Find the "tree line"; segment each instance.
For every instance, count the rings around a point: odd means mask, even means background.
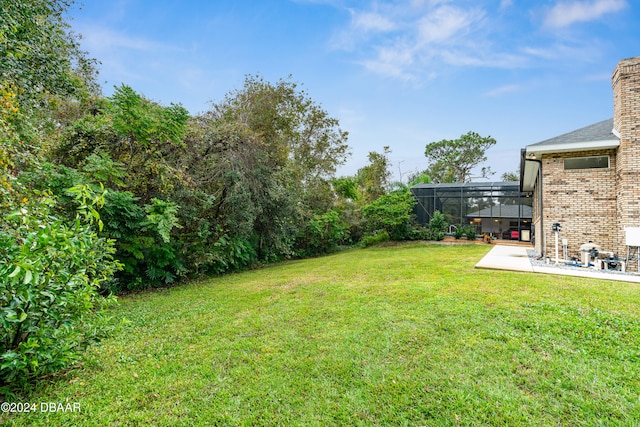
[[[104,308],[116,302],[114,294],[170,285],[198,276],[222,274],[278,260],[322,255],[347,246],[376,244],[387,240],[442,239],[447,223],[439,214],[429,228],[416,225],[413,218],[414,200],[407,185],[390,183],[389,147],[369,153],[368,163],[351,176],[336,177],[336,171],[349,157],[348,133],[290,77],[271,83],[258,76],[246,76],[242,87],[232,91],[203,114],[191,115],[179,104],[159,105],[124,84],[116,87],[112,96],[103,96],[97,81],[97,62],[79,48],[78,40],[65,19],[67,0],[19,0],[3,3],[0,21],[0,382],[0,393],[73,363],[83,347],[109,334],[117,325]],[[450,179],[468,179],[471,169],[495,141],[470,133],[456,146],[464,152],[454,159],[451,141],[428,144],[426,155],[433,157],[429,169],[412,177],[411,184]]]
[[[0,393],[73,363],[82,348],[106,335],[117,325],[104,309],[115,302],[114,294],[168,285],[197,276],[226,273],[277,260],[318,255],[358,243],[418,237],[411,220],[412,199],[408,191],[389,195],[388,150],[370,153],[369,163],[351,177],[335,177],[336,169],[349,158],[348,135],[330,115],[290,78],[271,83],[258,76],[246,76],[242,88],[231,91],[204,113],[192,116],[179,104],[164,106],[147,99],[126,84],[116,87],[112,96],[103,96],[97,83],[97,62],[82,51],[64,15],[69,5],[65,0],[20,0],[2,3],[0,26],[0,373]]]

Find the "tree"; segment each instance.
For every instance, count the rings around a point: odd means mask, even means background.
[[[243,229],[244,238],[257,241],[256,251],[261,258],[276,257],[289,254],[295,242],[293,238],[306,220],[327,209],[331,194],[329,182],[338,166],[344,163],[349,153],[347,134],[340,129],[338,121],[330,116],[293,82],[284,79],[272,84],[257,76],[246,76],[244,88],[232,92],[208,114],[203,124],[211,127],[203,132],[213,145],[212,150],[218,152],[219,166],[217,172],[225,177],[219,190],[220,213],[230,218],[243,214],[243,223],[252,231],[249,237]]]
[[[487,160],[485,152],[496,143],[495,139],[489,137],[483,137],[474,132],[470,132],[454,140],[443,140],[436,142],[432,142],[426,145],[425,155],[428,160],[429,164],[427,171],[433,182],[468,182],[471,177],[472,170],[479,165]],[[483,167],[481,171],[482,177],[487,177],[493,173],[489,167]]]
[[[80,106],[91,95],[99,92],[96,77],[95,61],[87,58],[79,48],[76,35],[71,32],[69,24],[64,20],[64,14],[72,1],[60,0],[2,0],[0,6],[0,98],[14,107],[10,120],[13,132],[21,143],[12,147],[15,172],[25,170],[47,143],[50,136],[59,126],[53,113],[63,104]]]
[[[409,182],[408,186],[411,187],[420,184],[431,184],[432,180],[430,175],[429,175],[426,170],[421,172],[417,172],[409,176]]]
[[[102,308],[113,299],[101,298],[97,289],[112,277],[119,265],[113,258],[113,243],[97,234],[104,225],[97,210],[103,203],[104,191],[94,192],[86,185],[73,185],[70,194],[77,200],[69,217],[59,207],[61,200],[48,190],[36,191],[21,184],[21,178],[46,164],[44,154],[60,124],[52,113],[61,102],[78,103],[89,93],[92,61],[84,59],[62,16],[70,2],[63,0],[2,0],[0,15],[0,361],[0,397],[14,385],[22,385],[34,376],[55,371],[70,364],[84,345],[99,337],[111,324]],[[85,64],[90,67],[79,71]]]
[[[390,184],[389,180],[391,175],[390,168],[391,165],[388,157],[391,152],[388,146],[384,146],[382,154],[374,151],[370,152],[368,156],[369,164],[361,168],[357,172],[357,179],[362,193],[361,201],[366,204],[372,202],[387,193]]]
[[[148,203],[153,197],[164,197],[183,177],[181,171],[167,163],[165,158],[168,151],[184,145],[183,140],[185,136],[189,114],[181,105],[172,104],[166,107],[146,99],[126,85],[117,86],[113,95],[98,102],[94,111],[73,122],[62,132],[57,145],[52,151],[51,156],[55,162],[71,167],[84,165],[88,172],[98,172],[98,178],[118,178],[143,203]],[[121,169],[119,177],[113,176],[114,168]],[[109,168],[113,171],[105,177],[104,168]]]
[[[105,185],[109,191],[102,212],[105,226],[99,235],[116,240],[116,258],[125,265],[123,271],[117,274],[116,280],[108,282],[108,290],[139,289],[146,286],[172,283],[184,270],[175,242],[168,237],[177,231],[179,224],[176,214],[180,207],[171,201],[175,187],[187,178],[182,171],[167,161],[168,154],[184,147],[183,141],[189,116],[187,111],[179,105],[162,106],[146,99],[125,84],[115,88],[114,96],[97,100],[92,109],[60,130],[57,142],[48,153],[51,163],[45,162],[32,172],[23,174],[23,180],[28,180],[29,187],[52,190],[61,202],[66,198],[65,189],[75,181],[95,185]],[[59,203],[68,212],[70,203]]]
[[[337,166],[343,164],[348,154],[347,133],[340,130],[337,122],[294,83],[287,80],[270,83],[259,77],[248,76],[242,88],[233,91],[208,111],[191,119],[184,147],[170,153],[168,162],[184,172],[188,179],[177,187],[174,200],[180,205],[181,232],[184,255],[192,269],[209,272],[220,273],[244,267],[257,260],[269,260],[295,255],[300,234],[309,224],[331,210],[335,200],[331,184]]]
[[[14,0],[1,2],[0,37],[0,79],[2,85],[11,84],[17,89],[18,100],[23,110],[47,109],[52,106],[51,98],[56,96],[81,98],[90,93],[99,93],[99,86],[96,82],[96,61],[86,57],[84,52],[79,49],[78,36],[71,32],[70,25],[64,20],[64,13],[73,1],[59,0]]]
[[[505,182],[518,182],[520,179],[520,174],[519,169],[518,171],[512,172],[504,172],[501,176],[501,180]]]

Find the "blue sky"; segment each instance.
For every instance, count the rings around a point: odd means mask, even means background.
[[[488,152],[488,164],[496,173],[493,179],[518,168],[521,147],[612,117],[611,73],[620,59],[640,55],[640,5],[630,0],[466,0],[204,0],[200,1],[138,0],[86,1],[70,9],[71,26],[83,36],[82,48],[101,62],[100,77],[105,95],[110,95],[114,85],[125,83],[152,100],[165,104],[180,103],[193,114],[207,110],[211,101],[220,102],[227,93],[242,86],[245,75],[259,75],[272,82],[290,76],[348,132],[352,155],[338,175],[351,175],[367,163],[367,153],[390,145],[395,179],[425,168],[424,146],[429,142],[456,138],[470,131],[494,137],[498,143]]]

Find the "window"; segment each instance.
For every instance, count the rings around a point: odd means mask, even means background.
[[[567,170],[585,169],[604,168],[609,168],[609,156],[593,156],[589,157],[564,158],[564,169]]]

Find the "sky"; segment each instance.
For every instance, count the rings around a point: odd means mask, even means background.
[[[348,132],[352,155],[337,175],[352,175],[367,162],[368,153],[390,146],[393,178],[407,182],[409,174],[426,169],[425,147],[429,142],[456,139],[470,131],[495,138],[496,143],[487,153],[487,163],[495,173],[490,180],[500,181],[501,174],[518,170],[520,148],[613,117],[612,73],[619,60],[640,55],[640,4],[631,0],[271,0],[85,0],[69,9],[69,20],[74,31],[82,36],[81,47],[100,62],[99,77],[105,95],[112,95],[114,86],[126,84],[149,99],[162,104],[180,103],[194,115],[206,111],[231,91],[242,88],[246,75],[259,76],[274,83],[283,78],[295,82]]]

